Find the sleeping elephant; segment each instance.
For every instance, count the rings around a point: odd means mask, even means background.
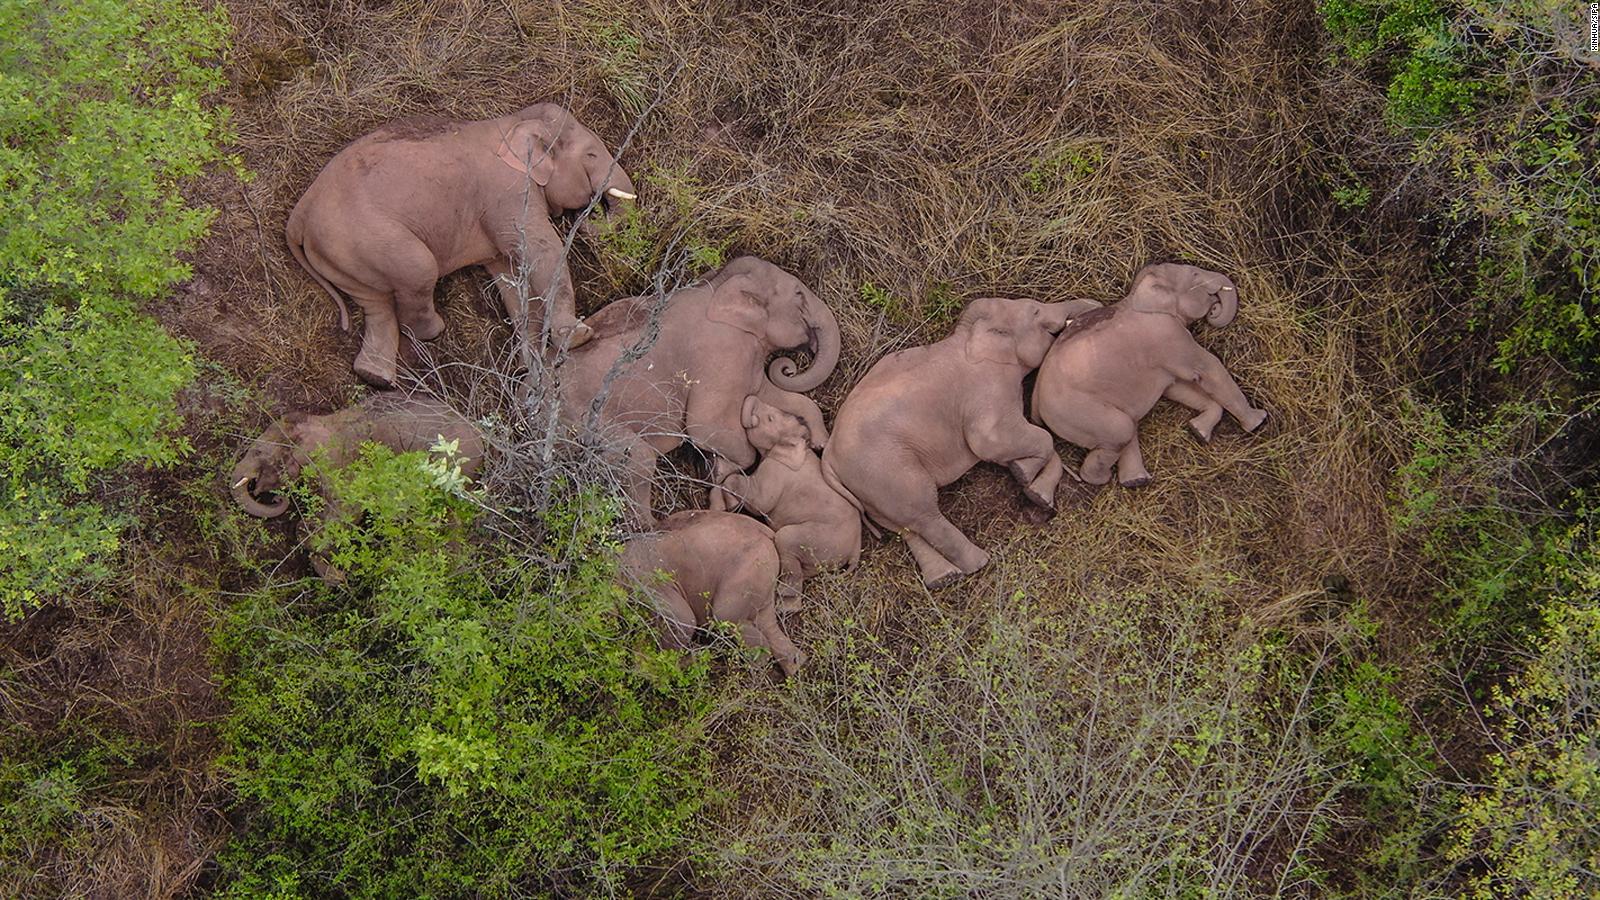
[[[742,508],[765,518],[773,529],[780,560],[778,592],[780,613],[798,611],[804,579],[826,570],[855,567],[861,551],[861,513],[823,478],[819,457],[810,449],[810,431],[799,417],[764,403],[754,396],[747,398],[741,413],[749,440],[761,451],[762,460],[753,474],[733,473],[711,488],[707,502],[711,509],[736,511]]]
[[[696,510],[680,512],[665,518],[659,532],[641,535],[627,542],[621,561],[621,571],[650,594],[663,621],[663,645],[681,649],[689,648],[695,630],[713,619],[737,623],[748,646],[767,648],[785,675],[794,675],[804,658],[778,623],[775,604],[775,588],[780,564],[771,529],[749,517],[721,511]]]
[[[719,467],[712,480],[754,464],[758,455],[746,435],[740,411],[751,394],[768,404],[801,417],[810,431],[811,445],[820,449],[827,442],[827,431],[818,405],[800,392],[814,389],[830,375],[839,359],[840,331],[832,312],[803,282],[778,266],[751,256],[732,260],[706,282],[679,289],[665,299],[653,343],[649,331],[652,309],[661,298],[637,297],[612,302],[590,319],[595,337],[561,363],[557,375],[561,388],[564,420],[575,433],[627,462],[630,493],[639,520],[652,522],[651,485],[659,455],[672,451],[686,439],[713,456]],[[798,372],[793,361],[782,356],[765,366],[771,353],[802,347],[814,354],[810,369]]]
[[[1138,423],[1163,396],[1198,412],[1187,427],[1202,442],[1208,442],[1225,409],[1250,433],[1266,420],[1266,412],[1251,406],[1221,361],[1196,343],[1189,327],[1203,318],[1211,327],[1227,327],[1237,314],[1238,293],[1231,279],[1220,273],[1181,264],[1154,264],[1139,270],[1128,296],[1116,304],[1081,316],[1059,335],[1041,367],[1033,397],[1032,417],[1060,437],[1088,450],[1078,476],[1092,485],[1109,482],[1114,465],[1121,485],[1135,488],[1150,482],[1137,438]]]
[[[321,465],[337,468],[355,461],[364,442],[378,443],[399,452],[429,449],[441,440],[456,442],[462,472],[470,476],[480,467],[483,453],[483,440],[475,427],[448,406],[429,399],[384,393],[369,395],[359,404],[325,415],[291,412],[273,424],[250,445],[230,475],[231,494],[248,514],[266,519],[284,514],[290,505],[288,496],[280,492],[294,483],[304,467],[316,457]],[[319,555],[313,554],[312,561],[319,574],[332,582],[338,576]],[[337,515],[330,507],[328,516]]]
[[[391,124],[344,147],[323,169],[287,218],[286,237],[294,257],[339,305],[341,326],[348,331],[349,319],[340,291],[353,297],[366,315],[363,342],[353,368],[362,379],[383,388],[394,383],[400,327],[421,341],[435,338],[445,326],[432,301],[437,279],[465,266],[484,265],[494,276],[512,323],[528,322],[529,340],[536,340],[544,319],[539,303],[526,312],[509,275],[526,267],[532,297],[548,299],[552,308],[551,333],[557,343],[581,344],[590,333],[576,318],[573,285],[563,257],[564,242],[550,218],[585,207],[598,195],[608,204],[635,200],[634,186],[600,138],[556,104],[539,104],[500,118],[480,121],[404,121]]]
[[[873,520],[905,536],[926,585],[933,589],[985,566],[989,557],[940,513],[937,490],[955,481],[981,460],[1006,465],[1032,502],[1053,512],[1056,487],[1063,471],[1051,434],[1024,419],[1022,381],[1041,362],[1054,337],[1075,316],[1099,306],[1090,300],[1048,304],[1022,299],[985,298],[968,304],[951,336],[935,344],[898,351],[878,361],[847,396],[836,417],[834,433],[822,457],[823,476]]]

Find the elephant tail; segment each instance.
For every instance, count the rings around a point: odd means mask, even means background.
[[[290,215],[286,228],[286,239],[292,254],[301,267],[323,288],[334,301],[339,310],[341,331],[349,331],[350,319],[347,306],[343,297],[327,279],[310,264],[304,251],[304,227],[298,206]]]
[[[871,520],[859,499],[842,484],[833,470],[825,454],[821,461],[821,468],[824,481],[837,493],[851,504],[859,513],[864,527],[874,539],[882,539],[883,533]],[[852,569],[859,558],[859,546],[850,564]]]

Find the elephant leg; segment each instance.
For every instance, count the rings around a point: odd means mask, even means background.
[[[775,541],[780,563],[777,590],[778,611],[785,613],[799,612],[801,604],[801,590],[806,575],[816,567],[807,563],[815,560],[808,547],[812,543],[804,526],[788,526],[775,531]]]
[[[592,330],[576,318],[575,295],[571,275],[564,258],[565,244],[550,221],[536,217],[527,223],[520,234],[510,235],[511,240],[500,248],[506,260],[519,260],[524,264],[527,274],[529,339],[537,342],[536,336],[547,326],[553,346],[558,348],[573,349],[587,342],[592,336]],[[522,299],[513,287],[509,299],[502,289],[502,297],[507,303],[507,313],[515,323],[523,321]],[[549,321],[545,321],[544,311],[547,305],[550,312]],[[532,324],[535,320],[539,323],[537,330]]]
[[[657,522],[653,508],[653,486],[659,455],[655,448],[644,440],[633,440],[623,451],[623,462],[626,469],[627,488],[631,503],[633,516],[644,528],[654,528]]]
[[[1202,443],[1209,443],[1215,427],[1220,421],[1224,412],[1223,407],[1191,382],[1176,380],[1164,393],[1165,397],[1198,413],[1187,424],[1188,432]]]
[[[1143,462],[1141,449],[1136,434],[1121,450],[1116,463],[1119,482],[1122,486],[1132,488],[1146,486],[1152,479]]]
[[[933,590],[946,586],[961,577],[962,572],[956,565],[944,557],[927,542],[914,532],[909,531],[902,532],[927,589]]]
[[[1006,466],[1031,502],[1047,510],[1054,510],[1056,489],[1064,470],[1054,447],[1054,438],[1050,432],[1025,420],[1019,412],[990,422],[979,421],[971,423],[966,435],[969,447],[983,460]]]
[[[793,676],[804,662],[805,656],[793,643],[779,623],[773,606],[769,604],[760,610],[755,618],[754,627],[760,637],[761,644],[769,649],[785,676]]]
[[[662,646],[671,649],[686,650],[691,647],[697,624],[693,609],[676,584],[669,583],[652,589],[651,594],[656,603],[660,621]]]
[[[1110,481],[1113,468],[1119,456],[1118,450],[1106,448],[1096,448],[1088,451],[1080,467],[1078,476],[1081,481],[1091,485],[1104,485]]]
[[[395,291],[395,306],[400,325],[418,340],[433,340],[441,334],[445,327],[445,322],[438,312],[433,297],[434,281],[430,281],[424,286],[419,285]]]
[[[399,326],[395,313],[393,300],[389,297],[355,297],[363,311],[364,329],[361,348],[354,362],[354,370],[359,377],[370,384],[385,389],[393,387],[397,372],[397,357],[399,346]]]
[[[974,544],[936,509],[932,514],[924,517],[913,525],[913,531],[943,557],[951,562],[964,574],[971,574],[985,567],[990,559],[989,554]]]

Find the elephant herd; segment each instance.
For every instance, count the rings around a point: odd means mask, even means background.
[[[494,273],[509,318],[551,356],[563,428],[589,434],[626,474],[632,516],[647,529],[624,547],[621,571],[653,596],[667,646],[688,647],[698,629],[714,619],[736,623],[748,645],[767,648],[784,673],[793,674],[803,659],[777,619],[799,609],[805,577],[856,564],[864,529],[903,536],[927,587],[935,589],[985,566],[989,557],[940,512],[937,493],[981,461],[1006,466],[1030,502],[1051,514],[1063,468],[1056,436],[1087,450],[1076,477],[1091,484],[1149,482],[1136,425],[1163,396],[1195,411],[1189,431],[1205,443],[1226,410],[1249,432],[1264,422],[1218,359],[1195,343],[1189,327],[1200,320],[1225,327],[1238,313],[1238,292],[1229,277],[1192,266],[1165,262],[1140,269],[1126,298],[1115,304],[983,298],[968,303],[949,337],[886,355],[854,386],[835,414],[832,434],[809,392],[828,378],[840,357],[840,327],[825,303],[795,275],[756,257],[737,257],[705,280],[668,294],[612,301],[584,322],[577,319],[563,242],[551,220],[565,212],[632,203],[636,188],[600,139],[559,106],[544,104],[482,122],[414,121],[388,126],[349,145],[328,163],[288,217],[286,236],[295,258],[344,311],[342,293],[361,305],[366,329],[354,371],[379,389],[394,385],[400,327],[424,341],[444,329],[431,294],[439,276],[472,264]],[[289,505],[278,493],[316,453],[339,466],[372,441],[403,451],[455,440],[467,475],[480,465],[484,444],[471,423],[442,404],[379,390],[355,406],[328,415],[288,414],[254,442],[232,472],[233,497],[252,516],[280,516]],[[687,440],[713,460],[708,507],[655,520],[652,490],[658,459]],[[803,371],[788,357],[768,358],[804,347],[813,360]],[[1025,402],[1023,379],[1038,370],[1030,411]],[[535,302],[511,285],[511,274],[525,275]],[[339,573],[314,554],[316,571],[335,581]]]

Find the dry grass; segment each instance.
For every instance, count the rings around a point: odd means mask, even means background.
[[[397,0],[387,3],[231,0],[237,36],[225,102],[234,107],[249,183],[218,174],[196,184],[195,198],[220,209],[212,235],[195,256],[196,280],[157,312],[259,391],[259,420],[290,406],[329,410],[354,397],[355,335],[339,334],[331,302],[292,261],[280,235],[288,211],[323,163],[347,142],[392,118],[420,114],[479,118],[555,98],[613,142],[660,95],[623,163],[639,180],[653,262],[669,242],[687,237],[775,260],[803,276],[844,323],[844,359],[816,397],[827,412],[883,352],[940,337],[960,300],[990,294],[1116,300],[1142,264],[1176,258],[1228,272],[1241,288],[1241,314],[1232,329],[1201,336],[1274,419],[1262,435],[1248,439],[1226,424],[1211,447],[1196,447],[1182,431],[1183,411],[1161,407],[1141,429],[1153,486],[1072,494],[1054,522],[1031,527],[1005,473],[981,468],[945,494],[953,519],[996,555],[993,571],[930,597],[900,544],[869,545],[859,571],[812,581],[810,608],[788,625],[801,646],[821,646],[841,617],[853,617],[899,652],[915,648],[928,611],[980,625],[1016,583],[1076,635],[1092,596],[1212,596],[1230,616],[1254,613],[1292,620],[1329,574],[1343,574],[1386,620],[1406,624],[1414,579],[1384,512],[1388,473],[1407,444],[1394,412],[1417,348],[1389,344],[1390,324],[1422,295],[1420,253],[1396,237],[1378,253],[1355,240],[1326,195],[1323,177],[1338,168],[1341,109],[1366,100],[1321,82],[1312,5],[1286,2],[948,2],[702,4],[656,0],[538,4],[516,0]],[[503,365],[509,333],[476,270],[445,279],[440,306],[449,328],[427,354],[483,373]],[[580,312],[648,287],[652,273],[614,250],[580,241],[573,262]],[[186,847],[187,861],[150,870],[193,874],[220,834],[183,845],[152,829],[104,843],[108,871],[134,871],[160,848]],[[199,655],[207,610],[192,602],[172,607],[181,622],[154,646]],[[726,773],[781,796],[785,779],[729,758]],[[1274,878],[1285,853],[1268,841],[1254,873]],[[721,827],[737,832],[751,805],[732,804]],[[479,412],[504,400],[493,386],[467,404]],[[156,877],[127,896],[177,893]],[[810,677],[825,691],[834,663],[822,659]],[[891,299],[869,305],[861,290],[869,282]],[[442,390],[483,383],[444,377]],[[162,690],[186,690],[169,672]]]

